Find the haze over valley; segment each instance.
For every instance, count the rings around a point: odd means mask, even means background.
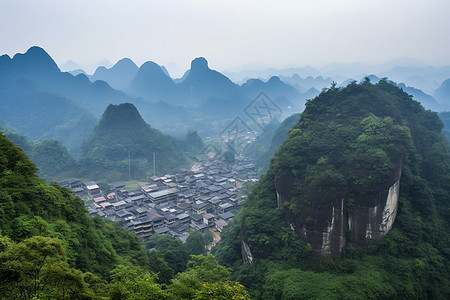
[[[428,299],[450,299],[450,55],[448,1],[337,1],[180,1],[21,1],[0,0],[0,225],[0,287],[2,299]]]

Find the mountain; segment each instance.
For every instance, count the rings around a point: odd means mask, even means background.
[[[126,90],[130,94],[152,101],[173,100],[177,96],[175,83],[173,81],[162,68],[154,62],[148,61],[141,66]]]
[[[18,80],[0,90],[0,118],[6,121],[14,128],[32,140],[49,139],[57,139],[71,151],[76,154],[80,154],[80,147],[83,141],[86,137],[86,133],[90,133],[94,127],[97,121],[95,117],[72,100],[62,97],[58,95],[42,91],[32,83],[27,80]]]
[[[251,99],[255,99],[262,91],[266,94],[283,110],[288,110],[292,109],[296,111],[303,107],[306,99],[303,96],[298,90],[280,80],[280,78],[276,76],[272,76],[266,83],[258,79],[250,79],[245,82],[241,87],[242,91]]]
[[[0,61],[0,87],[14,85],[20,90],[24,84],[31,83],[38,91],[50,93],[70,99],[79,105],[95,114],[100,115],[108,104],[124,102],[130,99],[127,95],[122,92],[113,89],[107,84],[101,81],[97,81],[92,83],[82,74],[75,76],[65,72],[62,73],[52,58],[41,47],[31,47],[25,54],[17,54],[11,59],[4,55]]]
[[[93,81],[100,80],[106,81],[112,88],[123,91],[128,88],[133,79],[136,75],[139,69],[136,65],[130,58],[124,58],[119,60],[115,65],[108,69],[108,68],[102,66],[97,68],[94,74],[89,78]]]
[[[444,110],[450,110],[450,79],[446,79],[448,80],[443,81],[441,85],[435,91],[433,95],[441,104],[444,108]]]
[[[432,96],[425,93],[421,90],[413,87],[407,86],[403,83],[399,83],[397,86],[407,93],[413,96],[414,99],[418,101],[426,108],[435,111],[441,111],[442,109],[442,105]]]
[[[86,76],[88,76],[86,72],[84,70],[80,69],[75,69],[71,71],[69,71],[67,72],[74,76],[76,76],[80,74],[82,74]]]
[[[398,83],[391,82],[391,83],[396,85],[404,91],[413,97],[413,99],[418,101],[427,109],[429,109],[435,111],[441,111],[442,107],[440,103],[432,96],[428,94],[427,94],[421,90],[407,85],[403,83]],[[371,83],[377,83],[382,79],[377,76],[372,74],[366,77],[369,78],[369,79]],[[361,81],[361,82],[364,81],[364,77]]]
[[[68,61],[60,65],[59,66],[62,71],[71,72],[69,71],[77,70],[81,70],[81,66],[78,65],[78,64],[71,60]]]
[[[403,91],[407,93],[412,96],[414,100],[418,101],[427,109],[435,111],[442,111],[442,105],[432,96],[426,93],[419,89],[409,86],[404,83],[397,83],[391,80],[390,83],[399,87]],[[373,74],[370,75],[366,76],[359,81],[363,82],[367,77],[371,83],[377,83],[383,79]],[[338,86],[340,87],[344,87],[351,83],[354,79],[348,79]]]
[[[324,78],[322,76],[314,77],[310,76],[303,78],[297,74],[295,74],[289,77],[287,76],[280,76],[280,79],[290,85],[294,87],[300,92],[304,92],[310,89],[310,88],[314,88],[317,90],[321,90],[330,86],[333,80],[330,77]]]
[[[264,132],[245,150],[245,155],[251,157],[255,159],[255,166],[258,172],[258,174],[262,174],[266,172],[270,164],[271,159],[278,148],[287,137],[288,130],[290,130],[299,120],[300,116],[299,112],[290,116],[281,122],[281,124],[275,119],[265,127]]]
[[[415,87],[423,90],[430,94],[437,88],[438,88],[441,82],[448,78],[448,74],[450,73],[450,66],[446,66],[437,68],[428,66],[404,66],[398,65],[385,70],[388,71],[383,71],[376,74],[381,77],[386,77],[397,82],[404,82]]]
[[[307,66],[294,68],[288,68],[280,69],[270,68],[261,70],[253,69],[255,70],[249,69],[236,72],[224,72],[224,74],[236,82],[244,82],[249,79],[254,78],[262,79],[266,79],[273,76],[285,77],[292,76],[295,74],[305,77],[312,76],[319,76],[320,72],[315,68],[308,65]]]
[[[165,101],[172,105],[180,105],[189,106],[196,105],[211,98],[229,99],[239,94],[239,87],[226,77],[220,73],[209,68],[207,60],[201,57],[194,59],[191,63],[191,67],[180,80],[175,83],[170,77],[165,69],[153,62],[148,61],[141,66],[138,72],[127,90],[128,93],[152,101]]]
[[[162,133],[158,130],[150,127],[142,118],[140,114],[134,105],[129,103],[125,103],[117,105],[109,105],[106,109],[101,119],[84,145],[84,160],[82,163],[88,172],[98,172],[98,176],[109,176],[105,172],[109,172],[118,178],[108,178],[110,181],[128,178],[129,173],[128,164],[129,158],[133,159],[132,172],[131,174],[133,178],[146,178],[148,172],[153,169],[153,152],[156,156],[156,169],[159,174],[163,174],[185,166],[188,162],[184,152],[182,142],[175,139]]]
[[[441,134],[442,124],[436,113],[426,110],[399,88],[383,79],[375,85],[366,80],[359,84],[355,82],[344,88],[330,87],[308,103],[297,124],[288,132],[288,136],[275,154],[269,168],[252,191],[239,214],[223,234],[216,253],[220,261],[236,268],[235,275],[249,288],[256,299],[343,298],[447,299],[450,294],[449,234],[450,204],[448,200],[450,195],[450,147]]]
[[[184,79],[178,86],[183,96],[194,102],[191,103],[198,103],[203,100],[213,97],[228,98],[233,97],[239,94],[239,87],[224,75],[216,71],[209,68],[207,60],[202,57],[194,59],[191,63],[191,67]]]
[[[104,81],[91,82],[86,75],[82,74],[75,76],[61,71],[51,57],[41,47],[31,47],[25,54],[17,54],[12,58],[6,55],[0,57],[0,111],[0,117],[21,133],[33,140],[46,139],[57,139],[74,154],[79,154],[81,144],[91,132],[96,122],[96,115],[100,116],[108,104],[129,101],[130,97],[122,92],[113,89]],[[133,99],[135,103],[143,105],[143,100]]]

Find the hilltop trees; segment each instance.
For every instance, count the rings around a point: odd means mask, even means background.
[[[264,299],[341,298],[389,298],[408,299],[413,298],[446,299],[450,294],[449,236],[448,227],[450,200],[450,149],[440,132],[443,126],[435,113],[426,110],[400,89],[384,80],[374,85],[367,80],[360,84],[354,82],[343,88],[331,87],[312,100],[308,101],[298,123],[288,132],[288,136],[274,156],[269,169],[255,186],[242,210],[225,231],[216,253],[219,261],[236,269],[234,276],[249,287],[253,297]],[[321,261],[313,257],[310,246],[299,237],[303,225],[308,226],[318,220],[305,213],[312,206],[318,213],[325,207],[324,199],[342,199],[344,206],[344,216],[367,195],[378,191],[389,183],[396,168],[401,170],[398,213],[392,228],[386,236],[366,247],[357,246],[350,231],[345,237],[348,242],[338,258]],[[247,242],[253,256],[253,264],[241,266],[241,241]],[[284,192],[281,206],[278,200],[280,190]]]
[[[180,299],[177,295],[181,293],[176,287],[181,278],[192,277],[196,274],[202,274],[203,278],[195,278],[194,288],[189,290],[191,296],[210,295],[217,299],[234,291],[232,295],[247,297],[247,291],[238,283],[229,281],[229,271],[215,272],[226,269],[218,265],[213,257],[198,257],[188,264],[190,258],[188,250],[180,241],[168,236],[156,236],[151,240],[157,251],[147,251],[134,234],[124,229],[117,224],[97,217],[92,218],[87,215],[84,203],[69,190],[56,185],[49,185],[35,175],[37,169],[22,150],[7,139],[4,135],[0,135],[0,290],[2,299]]]

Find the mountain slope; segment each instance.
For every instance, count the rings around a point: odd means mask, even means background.
[[[192,100],[197,100],[205,99],[216,96],[227,98],[238,93],[238,86],[225,76],[218,72],[209,68],[207,60],[202,57],[194,59],[191,63],[191,67],[186,77],[179,85],[181,92]]]
[[[123,58],[117,62],[114,66],[110,68],[102,67],[98,67],[95,72],[91,77],[92,81],[100,80],[105,81],[113,88],[115,89],[124,91],[130,84],[133,79],[136,75],[139,69],[136,65],[131,59],[127,58]]]
[[[126,91],[132,95],[138,96],[151,101],[172,100],[177,94],[175,84],[171,78],[166,74],[160,66],[153,62],[149,61],[141,66]]]
[[[23,151],[1,134],[0,139],[0,186],[1,207],[0,214],[0,224],[1,234],[9,237],[14,241],[19,242],[36,235],[60,238],[63,242],[63,247],[70,264],[74,267],[106,276],[126,256],[135,257],[139,265],[144,265],[149,263],[143,248],[139,244],[136,237],[117,226],[108,229],[104,220],[90,218],[86,213],[83,202],[78,198],[73,196],[71,192],[56,185],[49,185],[35,175],[36,168]],[[118,247],[120,242],[122,248]]]
[[[436,89],[434,93],[434,97],[440,102],[443,107],[444,110],[446,111],[450,110],[450,79],[447,79],[440,85],[438,89]]]
[[[26,80],[11,83],[8,87],[0,89],[0,96],[2,100],[0,103],[0,118],[5,120],[13,127],[21,133],[33,140],[48,139],[55,139],[59,141],[73,153],[80,154],[80,147],[87,133],[91,132],[96,122],[96,118],[90,113],[71,100],[52,93],[43,92],[32,83]]]
[[[124,299],[204,299],[204,297],[218,299],[250,299],[244,287],[237,282],[230,281],[230,270],[219,265],[213,256],[192,256],[188,266],[189,253],[183,243],[168,235],[158,235],[154,246],[158,251],[147,251],[134,233],[127,231],[116,223],[97,217],[92,218],[88,216],[83,202],[70,191],[55,184],[49,185],[35,175],[36,168],[21,150],[2,134],[0,139],[0,282],[1,298],[6,300],[25,299],[80,299],[93,300]],[[175,264],[180,264],[175,272],[172,268]]]
[[[258,79],[250,79],[245,82],[241,87],[244,93],[251,99],[255,99],[262,91],[268,95],[283,111],[291,110],[291,109],[296,111],[304,106],[305,100],[301,93],[296,89],[280,80],[280,78],[276,76],[272,76],[266,83]]]
[[[0,86],[8,86],[15,85],[19,90],[24,87],[27,83],[31,83],[38,91],[51,93],[60,96],[71,99],[84,108],[96,114],[100,114],[108,104],[124,102],[130,98],[122,92],[112,89],[106,82],[98,81],[91,83],[84,74],[74,76],[69,73],[61,72],[57,65],[49,55],[41,47],[31,47],[25,54],[16,54],[12,59],[4,55],[0,61],[0,79],[2,79]],[[15,100],[12,97],[11,101]]]
[[[131,155],[134,163],[142,166],[133,165],[132,171],[134,179],[147,176],[146,172],[152,169],[152,157],[154,152],[157,160],[156,168],[158,173],[162,173],[172,171],[183,166],[188,162],[182,150],[180,142],[171,137],[165,135],[158,130],[150,127],[142,118],[134,105],[129,103],[124,103],[117,105],[109,105],[105,111],[101,119],[91,135],[84,145],[86,162],[84,163],[88,169],[90,165],[95,170],[95,161],[101,162],[99,171],[102,173],[106,169],[115,169],[123,177],[128,174],[128,159]]]
[[[57,139],[73,153],[80,154],[80,145],[92,130],[96,120],[92,113],[100,115],[108,104],[122,102],[129,99],[127,95],[111,88],[106,82],[98,81],[91,83],[85,74],[75,76],[61,71],[53,60],[41,47],[31,47],[25,54],[17,54],[12,58],[6,55],[0,57],[0,96],[2,100],[0,104],[0,117],[6,121],[23,134],[32,140],[45,139]],[[137,104],[143,102],[136,100]]]
[[[450,148],[441,134],[442,124],[435,113],[426,110],[398,88],[383,80],[373,86],[368,80],[360,84],[353,83],[344,88],[330,88],[313,100],[308,102],[299,122],[288,132],[288,136],[275,155],[268,171],[253,190],[242,210],[233,223],[225,232],[217,253],[221,261],[240,269],[235,274],[243,283],[250,286],[255,297],[263,299],[286,299],[336,297],[360,298],[445,299],[450,295],[449,233],[450,207],[449,199],[450,183]],[[239,267],[241,259],[254,262]],[[335,260],[323,260],[333,255]]]

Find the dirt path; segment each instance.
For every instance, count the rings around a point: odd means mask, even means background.
[[[207,250],[210,251],[212,247],[214,247],[221,238],[220,235],[220,233],[216,232],[215,231],[210,229],[210,230],[212,233],[214,237],[214,240],[206,246]]]

